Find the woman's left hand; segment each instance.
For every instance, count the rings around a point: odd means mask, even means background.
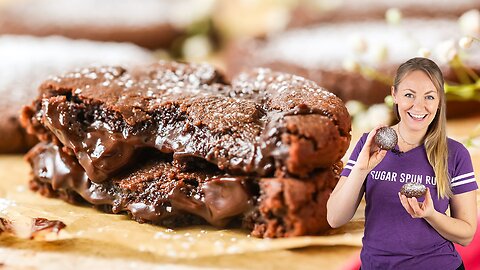
[[[403,207],[404,207],[406,211],[410,214],[412,218],[426,218],[432,215],[435,211],[429,188],[427,188],[427,191],[424,197],[425,197],[424,201],[419,203],[415,197],[409,198],[406,197],[406,196],[399,193],[398,194]]]

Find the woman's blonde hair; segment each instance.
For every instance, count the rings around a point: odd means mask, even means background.
[[[432,60],[425,58],[417,57],[411,59],[400,65],[397,71],[394,82],[394,91],[397,92],[397,87],[406,75],[413,71],[420,70],[427,74],[437,90],[440,99],[438,108],[435,116],[428,128],[424,140],[428,161],[433,168],[435,173],[437,190],[439,198],[450,197],[452,193],[450,185],[450,176],[448,172],[448,152],[446,130],[446,105],[444,87],[444,81],[442,73],[438,66]],[[394,107],[394,113],[400,122],[400,116],[398,110],[398,103]]]

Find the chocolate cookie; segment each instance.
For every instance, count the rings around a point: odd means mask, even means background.
[[[211,66],[204,64],[185,64],[173,62],[160,62],[153,65],[131,69],[116,67],[90,68],[45,81],[40,88],[41,96],[23,111],[22,120],[28,131],[43,141],[26,156],[33,168],[32,187],[47,195],[58,196],[70,201],[76,201],[80,197],[94,205],[108,205],[113,212],[128,211],[136,220],[152,222],[172,227],[207,222],[221,228],[237,219],[258,236],[277,237],[319,233],[328,227],[325,214],[328,195],[338,180],[339,161],[348,147],[350,139],[350,118],[343,103],[334,95],[312,82],[300,77],[264,69],[257,69],[241,74],[228,85],[222,75]],[[56,159],[54,166],[48,160]]]
[[[228,74],[232,76],[246,68],[261,66],[284,72],[293,73],[314,81],[319,85],[328,89],[345,101],[352,100],[357,100],[368,105],[384,102],[385,97],[389,95],[394,75],[399,65],[409,59],[418,55],[420,48],[426,48],[432,52],[431,59],[438,63],[444,75],[446,81],[453,86],[461,81],[437,51],[437,46],[450,39],[458,39],[463,36],[457,20],[437,19],[404,19],[397,25],[388,24],[384,21],[373,21],[329,23],[281,32],[264,39],[255,39],[239,42],[229,47],[226,58]],[[458,117],[476,113],[480,113],[480,103],[471,99],[467,101],[451,92],[447,96],[448,117]],[[468,49],[468,54],[463,57],[465,64],[480,72],[480,47]],[[358,43],[363,44],[363,52],[358,52]]]
[[[19,122],[19,116],[22,106],[31,102],[38,94],[37,90],[41,82],[53,74],[63,73],[65,69],[73,69],[77,67],[93,64],[136,64],[152,62],[154,58],[150,53],[139,47],[128,44],[82,41],[74,41],[69,39],[58,37],[40,38],[24,36],[6,36],[0,37],[0,86],[0,92],[3,96],[0,100],[0,111],[3,115],[0,119],[0,153],[6,153],[25,152],[36,143],[35,136],[27,136]]]
[[[0,34],[9,34],[43,36],[60,35],[75,39],[85,39],[103,41],[130,42],[148,48],[167,48],[171,46],[174,40],[186,32],[187,27],[197,21],[205,18],[208,14],[211,1],[195,0],[182,0],[178,1],[160,0],[104,0],[100,1],[90,0],[73,0],[69,1],[57,0],[24,0],[22,1],[8,1],[0,6]]]
[[[381,149],[387,150],[391,150],[392,149],[397,145],[398,139],[397,135],[394,129],[389,127],[381,127],[381,128],[377,130],[377,132],[374,137],[374,141],[377,146]]]
[[[425,195],[427,190],[426,191],[426,187],[422,184],[418,183],[411,183],[411,182],[403,185],[400,191],[401,194],[404,195],[409,198],[416,197],[414,198],[419,198]]]

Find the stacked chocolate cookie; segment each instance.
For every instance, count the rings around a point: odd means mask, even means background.
[[[22,116],[24,127],[42,141],[25,156],[32,166],[31,188],[47,196],[60,197],[71,202],[86,201],[115,213],[128,212],[135,220],[174,227],[205,223],[220,227],[242,224],[258,237],[282,237],[320,233],[329,228],[326,219],[326,201],[337,181],[342,158],[350,143],[350,117],[341,100],[313,82],[297,76],[264,69],[255,69],[239,75],[228,85],[212,66],[171,62],[160,62],[155,64],[136,68],[108,67],[85,69],[46,81],[40,86],[41,94],[32,105],[24,109]]]

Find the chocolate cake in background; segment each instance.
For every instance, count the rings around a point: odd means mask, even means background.
[[[437,19],[404,19],[398,24],[389,24],[383,20],[355,22],[327,23],[281,32],[264,39],[250,39],[236,42],[227,49],[225,60],[229,77],[233,76],[244,69],[255,67],[267,67],[275,70],[297,74],[314,81],[319,85],[328,89],[345,101],[358,100],[368,105],[383,102],[385,97],[390,93],[391,82],[398,66],[405,61],[419,55],[419,50],[426,49],[431,51],[430,58],[440,65],[448,84],[456,85],[460,81],[454,70],[446,63],[445,49],[455,49],[455,41],[463,36],[457,20]],[[447,117],[459,117],[474,113],[479,113],[479,101],[465,100],[461,96],[451,92],[447,96],[448,104]],[[475,70],[480,71],[480,48],[473,46],[459,55],[465,64]]]
[[[76,40],[76,41],[61,37],[35,38],[37,37],[2,35],[0,39],[0,92],[3,96],[0,100],[0,138],[0,153],[8,153],[25,152],[36,143],[35,137],[26,134],[19,121],[19,116],[22,106],[30,103],[38,94],[37,90],[39,85],[52,74],[59,74],[77,67],[93,64],[137,64],[153,62],[154,58],[148,51],[131,44],[111,43]]]
[[[30,134],[35,134],[40,141],[26,156],[32,167],[31,188],[47,196],[59,197],[71,202],[86,201],[114,213],[127,212],[138,222],[150,222],[170,227],[208,223],[217,227],[241,225],[259,237],[283,237],[322,233],[329,228],[326,219],[326,201],[337,182],[342,158],[350,143],[350,117],[342,101],[333,94],[304,78],[267,69],[252,69],[235,77],[229,85],[219,72],[208,64],[185,64],[173,62],[159,62],[151,65],[128,68],[109,66],[79,70],[44,82],[40,88],[40,96],[22,112],[22,122]]]
[[[379,20],[384,19],[387,11],[394,9],[399,10],[404,18],[448,18],[455,19],[464,13],[472,9],[480,9],[480,2],[475,0],[461,0],[452,2],[448,0],[429,0],[425,1],[409,0],[368,0],[364,1],[346,0],[304,0],[298,2],[296,8],[293,9],[288,27],[303,27],[319,23],[327,23],[349,21]]]
[[[178,0],[174,1],[164,0],[104,0],[100,1],[92,0],[3,0],[0,10],[0,34],[15,34],[41,36],[60,35],[75,39],[84,39],[104,41],[130,42],[148,48],[168,48],[176,38],[184,34],[190,25],[208,16],[213,2],[212,0]]]

